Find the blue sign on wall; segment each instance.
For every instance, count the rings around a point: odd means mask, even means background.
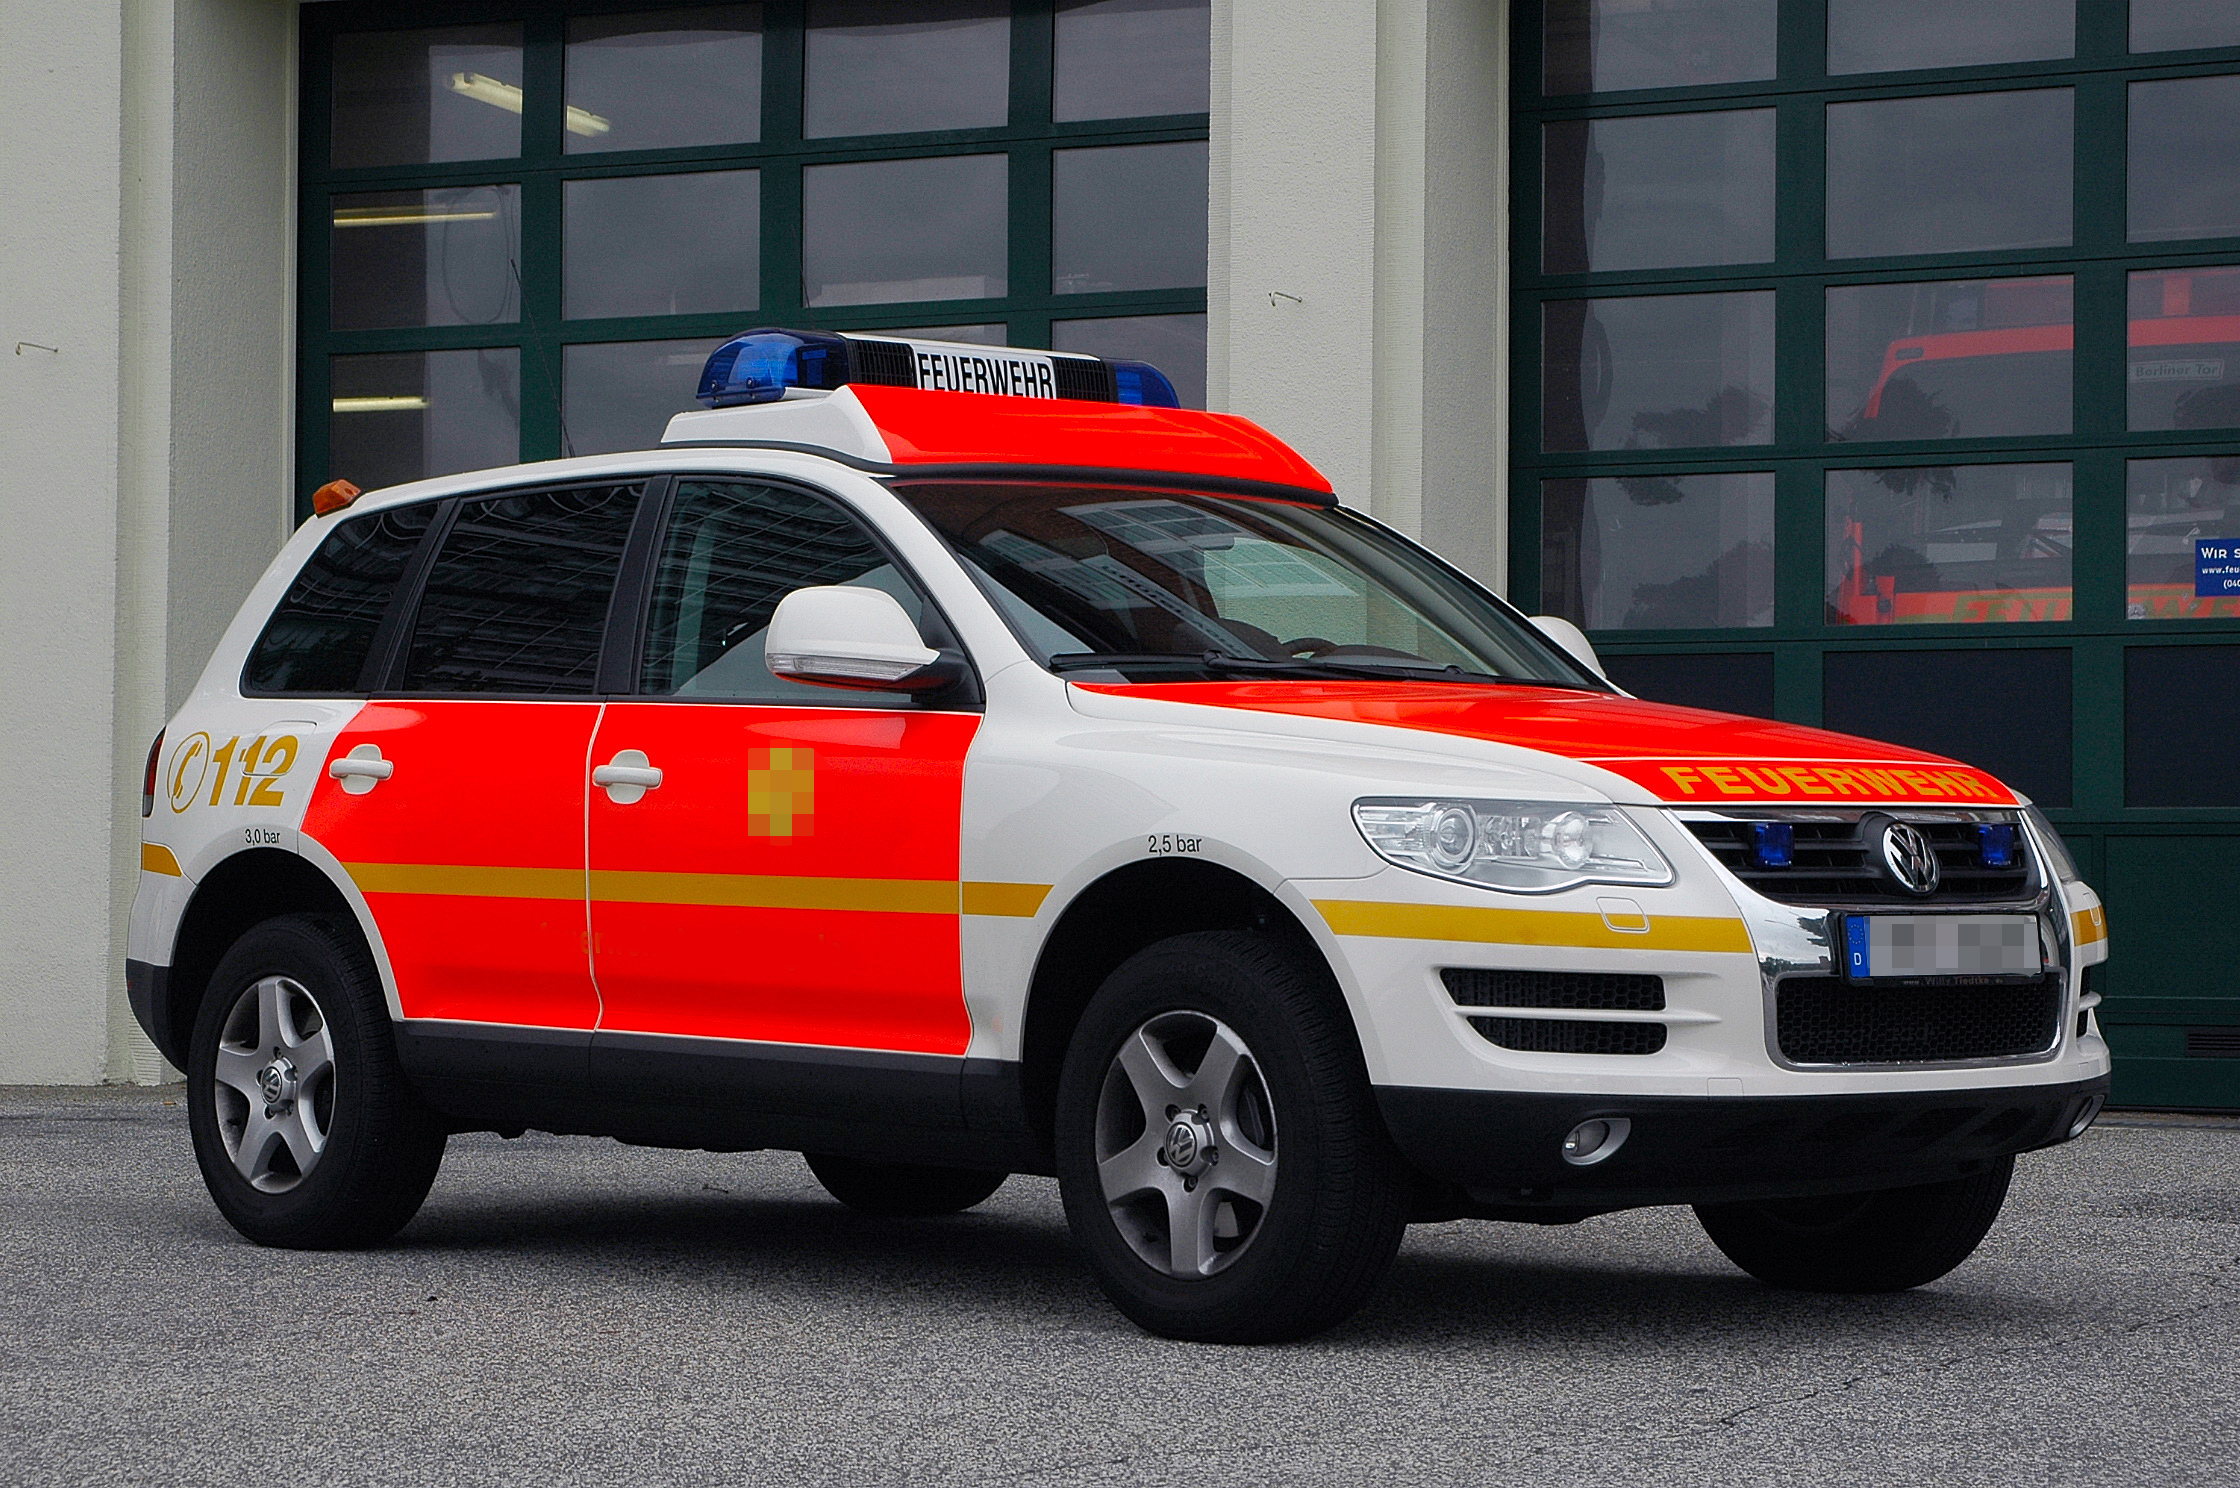
[[[2196,538],[2196,597],[2221,597],[2240,596],[2240,539],[2224,538]]]

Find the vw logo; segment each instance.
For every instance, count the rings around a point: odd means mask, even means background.
[[[1909,824],[1893,821],[1885,827],[1881,840],[1881,854],[1885,870],[1896,884],[1914,896],[1928,896],[1937,889],[1940,877],[1940,866],[1932,846],[1923,833]]]

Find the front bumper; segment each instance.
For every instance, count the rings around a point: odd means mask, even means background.
[[[1557,1222],[1622,1208],[1872,1190],[1943,1181],[1967,1175],[2004,1156],[2064,1142],[2109,1090],[2105,1074],[2070,1083],[1924,1091],[1757,1097],[1618,1096],[1380,1086],[1375,1090],[1388,1130],[1405,1159],[1450,1196],[1456,1212]],[[1630,1120],[1631,1132],[1617,1152],[1590,1167],[1572,1166],[1561,1154],[1564,1137],[1584,1120]]]

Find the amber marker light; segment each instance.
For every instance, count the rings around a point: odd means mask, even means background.
[[[322,486],[315,491],[312,498],[312,506],[315,514],[321,516],[345,509],[362,494],[361,489],[348,480],[337,479]]]

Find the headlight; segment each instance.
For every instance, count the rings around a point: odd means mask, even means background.
[[[2024,813],[2046,858],[2046,866],[2061,880],[2067,882],[2081,882],[2083,877],[2058,830],[2035,804],[2024,807]]]
[[[1625,816],[1612,807],[1530,801],[1363,799],[1352,807],[1356,823],[1367,843],[1383,859],[1404,868],[1496,888],[1525,892],[1547,892],[1584,883],[1663,885],[1673,881],[1674,871],[1661,854]]]

